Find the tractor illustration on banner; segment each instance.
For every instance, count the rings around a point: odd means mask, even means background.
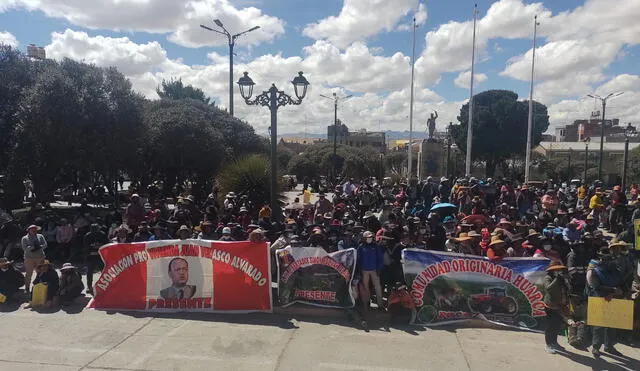
[[[505,287],[487,287],[484,293],[478,294],[474,294],[469,297],[469,306],[472,310],[474,312],[485,314],[501,314],[516,315],[518,311],[518,305],[516,300],[512,296],[507,296]]]

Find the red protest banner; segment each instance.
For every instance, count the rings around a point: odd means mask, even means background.
[[[267,243],[206,241],[200,240],[170,240],[128,244],[111,244],[100,248],[99,253],[105,264],[103,271],[94,288],[95,296],[89,304],[89,308],[104,309],[122,309],[156,311],[198,311],[202,312],[235,311],[243,312],[258,311],[272,311],[271,300],[270,262]]]

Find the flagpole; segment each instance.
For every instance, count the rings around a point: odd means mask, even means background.
[[[473,37],[471,72],[470,91],[469,109],[468,116],[467,144],[466,155],[466,167],[465,171],[467,176],[471,176],[471,168],[472,160],[471,153],[472,149],[473,121],[473,105],[474,101],[473,94],[475,63],[476,30],[477,16],[478,13],[477,8],[477,4],[475,4],[474,9]]]
[[[536,47],[537,27],[539,24],[537,21],[537,14],[534,18],[534,30],[533,43],[532,56],[531,79],[530,84],[529,107],[528,117],[527,138],[526,146],[525,163],[525,183],[529,182],[530,178],[530,169],[531,155],[532,137],[533,115],[533,101],[534,79],[535,55]]]
[[[410,111],[409,118],[410,122],[409,124],[410,128],[409,133],[408,158],[408,171],[407,180],[409,181],[412,177],[412,152],[413,130],[413,119],[414,97],[414,77],[415,55],[415,47],[416,29],[417,27],[415,17],[413,19],[413,30],[412,53],[411,80],[410,97]]]

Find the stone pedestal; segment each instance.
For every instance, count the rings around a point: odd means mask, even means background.
[[[443,143],[433,139],[424,140],[421,144],[421,152],[419,157],[420,161],[420,175],[422,179],[428,176],[441,177],[445,169],[442,167],[443,162]]]

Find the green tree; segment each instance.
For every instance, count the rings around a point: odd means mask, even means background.
[[[485,162],[487,176],[493,176],[497,165],[507,159],[517,155],[524,155],[526,145],[528,114],[528,101],[518,101],[518,95],[514,92],[503,90],[491,90],[474,95],[474,112],[472,150],[472,160]],[[534,122],[532,133],[532,149],[542,140],[542,135],[549,127],[549,118],[546,106],[534,100],[533,104]],[[456,144],[462,152],[466,154],[466,147],[469,106],[467,102],[461,108],[458,120],[461,124],[452,126],[452,135]]]
[[[176,187],[179,191],[186,181],[196,181],[203,189],[208,188],[206,184],[214,175],[225,158],[225,153],[222,135],[214,128],[212,113],[208,106],[200,101],[189,99],[174,100],[169,98],[147,103],[144,117],[148,132],[148,145],[145,159],[148,163],[146,170],[163,181],[165,194],[171,194]]]
[[[265,156],[257,154],[251,154],[237,159],[223,167],[217,177],[217,181],[223,194],[232,191],[240,195],[246,195],[251,203],[255,208],[259,208],[265,201],[269,201],[270,197],[270,162]],[[281,199],[284,186],[280,181],[278,187],[278,198]]]
[[[338,175],[354,177],[363,177],[376,175],[380,173],[380,154],[378,150],[372,147],[351,147],[338,144],[336,153],[337,157],[335,161]],[[305,151],[292,157],[289,163],[288,173],[296,175],[300,179],[305,176],[312,178],[321,175],[328,175],[332,173],[334,165],[333,148],[333,144],[327,143],[313,144]]]
[[[636,183],[640,183],[640,147],[637,147],[629,152],[629,161],[627,165],[628,173],[628,177],[627,184]]]
[[[168,81],[163,79],[162,84],[155,90],[160,98],[177,99],[192,99],[201,101],[206,104],[210,104],[210,98],[206,97],[203,90],[194,87],[190,85],[184,85],[181,79],[172,79]]]

